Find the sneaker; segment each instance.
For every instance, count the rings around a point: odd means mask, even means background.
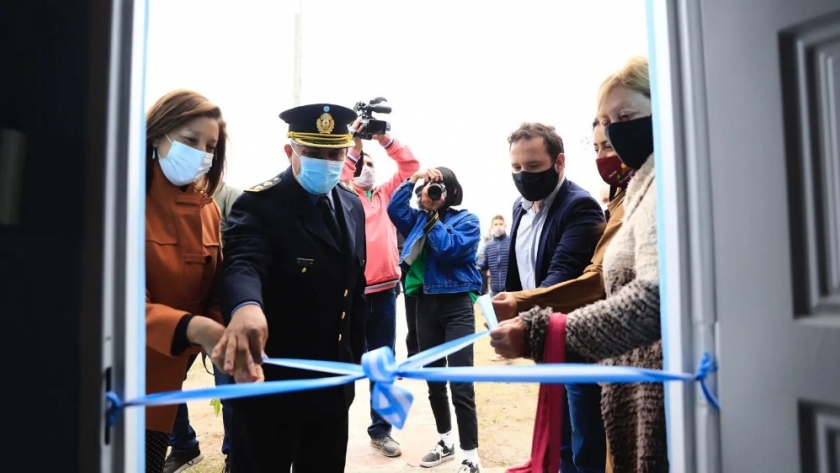
[[[456,473],[479,473],[480,470],[478,466],[473,463],[469,460],[463,460],[460,467]]]
[[[433,449],[422,458],[420,464],[422,467],[429,468],[437,466],[444,462],[454,459],[454,447],[447,447],[441,439]]]
[[[194,451],[186,452],[172,452],[167,458],[164,466],[163,473],[180,473],[185,471],[203,460],[203,456],[198,449]]]
[[[371,439],[370,445],[377,449],[381,452],[383,456],[388,457],[397,457],[401,455],[401,450],[399,445],[391,436],[386,436],[381,438],[375,439]]]

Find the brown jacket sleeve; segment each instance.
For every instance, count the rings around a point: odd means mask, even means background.
[[[563,282],[547,288],[540,288],[512,293],[517,301],[519,312],[527,311],[535,307],[546,308],[550,307],[555,312],[568,313],[602,299],[606,296],[602,268],[603,260],[607,248],[621,226],[624,215],[624,191],[611,202],[609,207],[610,217],[603,234],[596,247],[590,265],[586,267],[582,275],[575,279]]]
[[[146,346],[168,357],[173,357],[172,351],[173,341],[177,327],[182,318],[187,315],[184,311],[171,308],[171,307],[161,304],[152,303],[150,299],[150,295],[147,289],[146,294]]]

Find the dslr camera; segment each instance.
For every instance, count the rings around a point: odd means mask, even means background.
[[[392,110],[390,106],[386,104],[382,104],[382,102],[387,102],[387,98],[377,97],[367,102],[357,102],[353,110],[360,114],[361,120],[360,131],[355,134],[364,140],[371,140],[374,135],[383,135],[390,131],[390,124],[386,121],[373,118],[373,112],[378,113],[389,114]]]
[[[429,197],[432,201],[437,201],[442,199],[445,195],[446,189],[445,185],[441,182],[432,182],[427,187],[427,193]]]

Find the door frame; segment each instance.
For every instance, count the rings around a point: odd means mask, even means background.
[[[710,256],[714,254],[709,153],[702,29],[702,3],[694,0],[647,0],[653,118],[655,130],[657,206],[664,369],[694,373],[704,352],[710,353],[718,360],[714,260]],[[697,383],[665,383],[665,394],[670,467],[672,471],[721,473],[719,415],[705,399]],[[712,374],[707,383],[716,392],[716,377]]]
[[[718,327],[715,313],[714,262],[708,255],[714,254],[708,140],[700,2],[689,0],[646,0],[652,99],[655,133],[659,242],[664,369],[691,373],[705,351],[717,356],[716,340]],[[106,382],[124,399],[145,394],[145,370],[135,368],[145,365],[145,299],[141,299],[145,279],[144,256],[145,153],[144,100],[149,1],[145,0],[101,0],[93,10],[94,20],[103,21],[102,11],[109,11],[111,25],[106,110],[93,93],[92,110],[102,110],[96,129],[106,125],[101,151],[105,154],[103,171],[90,170],[89,175],[102,178],[102,221],[89,224],[99,232],[102,283],[99,304],[101,308],[101,329],[102,353],[98,377],[103,390],[100,412],[104,412]],[[719,414],[709,405],[695,383],[665,383],[665,398],[671,471],[721,473]],[[144,463],[145,416],[143,408],[123,410],[118,423],[111,429],[111,444],[105,444],[105,417],[100,418],[101,471],[142,471]],[[714,391],[716,383],[712,374],[708,383]],[[95,358],[88,352],[84,361]],[[105,379],[110,367],[111,381]],[[85,330],[83,336],[96,335]],[[94,51],[100,47],[92,41]]]
[[[90,161],[87,172],[89,182],[86,197],[86,233],[85,237],[86,273],[85,318],[81,335],[85,349],[82,356],[82,380],[83,404],[82,414],[85,419],[93,406],[98,412],[96,424],[83,419],[83,444],[92,446],[98,439],[98,455],[83,455],[81,471],[112,472],[144,471],[145,413],[143,409],[122,410],[114,427],[108,427],[105,414],[107,407],[106,392],[112,390],[123,400],[145,395],[145,298],[140,295],[145,292],[145,132],[144,92],[148,6],[147,0],[95,0],[91,6],[91,75],[89,112],[90,134],[88,139]],[[86,386],[97,386],[95,396]]]

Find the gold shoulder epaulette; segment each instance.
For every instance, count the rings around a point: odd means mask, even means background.
[[[279,176],[273,178],[270,180],[254,186],[245,190],[245,192],[259,192],[275,185],[281,181],[281,179]]]

